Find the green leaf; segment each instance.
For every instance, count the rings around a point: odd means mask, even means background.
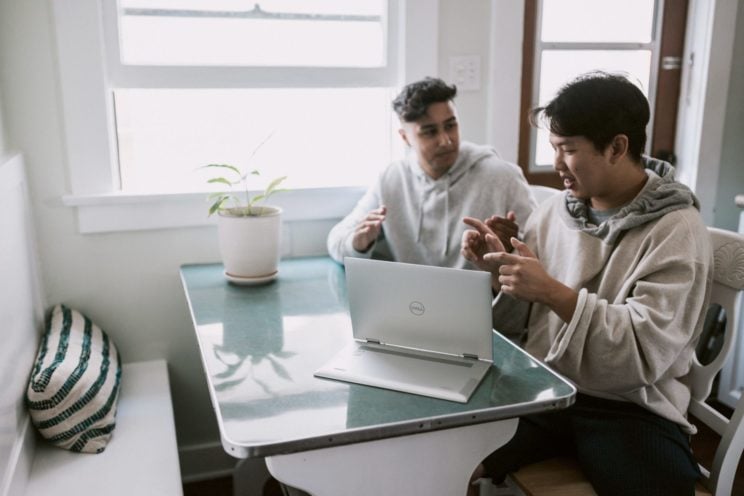
[[[210,216],[212,215],[219,210],[223,200],[218,200],[210,206],[208,215]]]
[[[215,183],[219,183],[224,184],[231,187],[233,183],[223,177],[218,177],[210,179],[207,182],[211,184]]]
[[[264,193],[265,197],[269,197],[273,192],[274,194],[276,187],[280,184],[286,179],[287,179],[287,176],[284,176],[273,180],[267,187]]]
[[[233,198],[232,195],[220,194],[216,199],[212,205],[210,206],[208,215],[211,216],[216,212],[222,209],[224,202],[231,198]]]
[[[260,175],[260,171],[255,169],[250,172],[251,175],[256,175],[256,176]]]
[[[264,194],[258,194],[254,196],[249,200],[248,205],[251,206],[260,201],[266,198]]]
[[[203,168],[222,168],[230,170],[241,176],[241,172],[240,171],[237,167],[227,164],[210,164],[200,167]]]

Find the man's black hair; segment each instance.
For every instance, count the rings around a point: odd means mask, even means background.
[[[597,71],[582,75],[562,87],[550,103],[543,107],[537,107],[530,112],[530,122],[537,127],[541,121],[545,123],[548,130],[558,136],[582,136],[591,141],[598,151],[603,152],[618,134],[625,134],[628,139],[628,155],[636,161],[640,161],[646,142],[646,126],[649,121],[650,113],[648,101],[640,89],[624,76]]]
[[[413,122],[426,115],[429,106],[434,103],[452,101],[456,95],[457,90],[455,85],[447,85],[442,79],[428,77],[424,79],[405,86],[392,103],[393,109],[401,120],[408,122]]]

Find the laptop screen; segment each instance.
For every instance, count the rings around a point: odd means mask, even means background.
[[[492,338],[490,274],[482,271],[457,269],[355,258],[345,258],[345,262],[350,315],[355,339],[376,341],[387,344],[456,355],[465,354],[488,360],[492,360]]]

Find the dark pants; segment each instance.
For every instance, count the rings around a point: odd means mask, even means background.
[[[499,482],[508,474],[522,466],[559,455],[573,456],[577,459],[582,470],[599,495],[679,496],[694,495],[694,485],[700,474],[697,464],[692,455],[688,437],[677,424],[662,418],[635,404],[601,399],[579,394],[575,404],[564,410],[521,418],[515,436],[504,446],[487,457],[483,463],[488,476]]]

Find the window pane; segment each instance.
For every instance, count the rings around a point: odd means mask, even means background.
[[[257,4],[225,0],[217,2],[190,1],[122,0],[120,8],[120,47],[122,63],[135,65],[201,65],[363,67],[380,67],[385,65],[386,0],[362,0],[351,2],[340,0],[312,1],[264,0]]]
[[[611,51],[571,50],[544,50],[542,54],[542,60],[538,96],[539,105],[545,105],[553,98],[561,86],[581,74],[595,70],[602,70],[615,73],[625,73],[640,87],[647,96],[650,77],[650,68],[651,52],[647,50],[622,51],[618,50]],[[548,132],[542,129],[537,130],[536,166],[552,166],[553,151],[548,141]]]
[[[210,190],[205,179],[214,176],[214,171],[198,169],[208,163],[226,163],[258,170],[262,173],[250,189],[262,189],[270,179],[284,175],[290,176],[284,184],[289,188],[369,185],[392,158],[392,112],[390,108],[391,89],[335,89],[246,89],[192,90],[130,89],[115,91],[122,189],[127,192],[160,193]],[[269,136],[267,140],[250,160],[251,152]]]
[[[541,39],[545,42],[632,42],[647,43],[651,41],[655,0],[542,0],[542,24]]]

